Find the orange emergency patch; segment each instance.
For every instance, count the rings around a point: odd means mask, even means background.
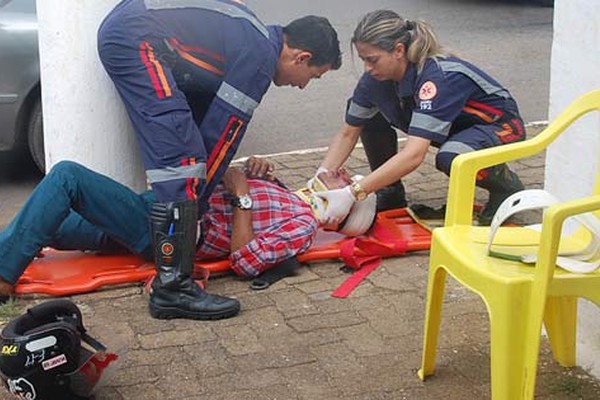
[[[162,254],[165,256],[170,256],[172,255],[174,251],[174,247],[172,244],[167,242],[167,243],[162,244],[161,249]]]
[[[435,84],[431,81],[428,81],[423,84],[419,90],[419,99],[422,100],[430,100],[434,98],[436,96],[437,92],[437,88]]]

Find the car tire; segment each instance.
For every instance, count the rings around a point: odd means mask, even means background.
[[[44,145],[43,124],[41,98],[37,98],[34,103],[30,113],[27,128],[27,138],[29,150],[33,160],[41,172],[45,172],[45,156]]]

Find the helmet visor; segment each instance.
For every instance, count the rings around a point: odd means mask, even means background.
[[[112,377],[124,357],[125,349],[115,352],[108,350],[101,344],[94,339],[86,335],[82,340],[82,348],[79,367],[76,371],[68,375],[70,379],[70,388],[72,393],[78,396],[85,397],[89,397],[107,381]]]

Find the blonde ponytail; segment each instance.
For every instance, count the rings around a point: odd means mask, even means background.
[[[440,45],[432,27],[426,22],[421,20],[415,21],[405,20],[392,10],[378,10],[369,13],[360,21],[355,30],[351,41],[354,45],[359,42],[369,44],[389,52],[393,51],[398,43],[402,43],[405,47],[408,61],[415,64],[419,74],[428,58],[442,57],[450,55]]]

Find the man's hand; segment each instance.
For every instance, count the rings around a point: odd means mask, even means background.
[[[255,156],[250,156],[246,161],[244,166],[244,170],[248,178],[258,178],[268,180],[274,180],[272,173],[274,169],[274,165],[269,161],[267,159],[259,158]]]
[[[347,216],[356,200],[351,192],[350,185],[343,188],[320,192],[315,192],[315,195],[321,198],[327,202],[326,210],[320,218],[320,223],[325,225],[338,224]]]
[[[223,176],[223,183],[226,189],[233,195],[238,196],[249,193],[249,188],[246,175],[240,168],[236,167],[229,167]]]

